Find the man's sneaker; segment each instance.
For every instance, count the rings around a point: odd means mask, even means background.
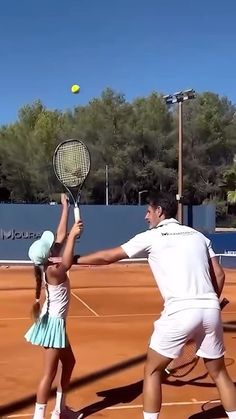
[[[53,410],[51,417],[51,419],[81,419],[83,418],[83,414],[82,412],[78,412],[74,411],[67,407],[65,407],[62,412],[58,412],[57,410]]]

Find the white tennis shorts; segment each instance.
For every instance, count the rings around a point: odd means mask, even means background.
[[[182,348],[189,339],[194,339],[197,346],[197,355],[204,358],[216,359],[224,355],[225,352],[223,338],[223,328],[221,318],[221,310],[214,308],[193,308],[189,309],[185,309],[169,315],[163,312],[160,318],[154,322],[154,330],[150,340],[149,347],[160,354],[173,359],[180,356]]]

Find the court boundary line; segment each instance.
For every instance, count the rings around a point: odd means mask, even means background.
[[[66,318],[68,319],[93,318],[91,319],[98,318],[114,318],[125,317],[123,318],[130,317],[138,317],[143,316],[148,317],[148,316],[152,317],[156,317],[160,315],[161,314],[157,312],[155,313],[134,313],[114,314],[99,314],[95,312],[94,311],[94,315],[70,315]],[[30,317],[0,317],[0,321],[5,321],[30,320]],[[227,314],[236,314],[236,310],[231,312],[225,312],[224,315]],[[87,305],[84,301],[84,304],[93,314],[93,309],[89,308],[89,306],[87,307]],[[76,298],[82,303],[81,299],[80,298],[76,296],[75,298]]]
[[[72,291],[71,290],[71,295],[81,303],[91,312],[97,317],[100,317],[98,313],[94,310],[86,303],[78,296]]]
[[[136,313],[132,314],[111,314],[93,316],[91,315],[75,315],[67,316],[67,319],[92,318],[92,319],[99,318],[108,318],[127,317],[135,317],[146,316],[144,317],[153,316],[157,316],[161,313]],[[0,317],[0,321],[5,321],[24,320],[30,320],[30,317],[20,317],[16,318],[12,317]]]
[[[90,315],[71,315],[67,316],[67,319],[92,318],[104,318],[133,317],[138,317],[143,316],[147,317],[158,316],[162,313],[158,312],[152,313],[132,313],[112,314],[98,314],[77,296],[73,295],[79,301],[94,314],[94,316]],[[6,321],[25,320],[30,320],[30,316],[28,317],[0,317],[0,321]],[[232,311],[228,312],[224,312],[224,315],[227,315],[236,314],[236,311]]]
[[[206,403],[212,404],[222,402],[218,399],[214,400],[198,400],[200,401],[194,399],[194,400],[190,401],[176,402],[166,402],[162,403],[163,408],[164,407],[179,406],[198,405],[202,405]],[[102,409],[105,410],[117,410],[142,409],[144,405],[138,404],[136,405],[130,405],[112,406]],[[33,415],[32,413],[28,413],[24,414],[16,414],[7,416],[3,416],[2,419],[11,419],[23,417],[29,417]],[[83,408],[81,408],[81,411],[83,411]]]

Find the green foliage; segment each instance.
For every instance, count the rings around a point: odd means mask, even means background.
[[[231,204],[236,204],[236,190],[232,191],[228,191],[227,194],[227,201]]]
[[[178,159],[177,151],[178,143],[178,107],[168,109],[161,95],[155,92],[146,97],[137,98],[131,103],[127,102],[125,96],[108,88],[99,97],[92,100],[85,106],[79,106],[72,111],[62,112],[48,110],[39,100],[20,109],[18,119],[14,124],[0,128],[0,188],[10,190],[10,199],[14,202],[49,202],[61,189],[52,170],[52,155],[57,144],[67,138],[81,138],[89,147],[92,158],[92,169],[82,193],[82,203],[105,204],[105,165],[109,166],[109,203],[136,204],[138,201],[138,191],[154,188],[177,192],[177,181]],[[210,92],[199,94],[195,100],[183,103],[184,135],[184,197],[193,203],[200,203],[206,199],[226,202],[228,191],[235,191],[236,175],[234,160],[236,149],[236,109],[228,100]],[[224,217],[224,204],[218,203],[218,217]]]
[[[224,219],[226,217],[228,209],[227,204],[225,201],[217,201],[215,202],[216,204],[216,216],[217,220]]]

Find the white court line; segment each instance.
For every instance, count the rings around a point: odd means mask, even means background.
[[[232,314],[236,314],[236,312],[234,311],[225,311],[224,310],[223,315]]]
[[[218,402],[220,402],[220,400],[206,401],[198,401],[194,399],[193,401],[179,402],[170,402],[162,403],[162,407],[175,406],[196,405],[208,403],[211,404]],[[142,405],[131,405],[129,406],[123,405],[121,406],[117,406],[105,408],[105,410],[114,410],[131,409],[141,408],[144,406]]]
[[[160,313],[136,313],[132,314],[117,314],[109,315],[111,314],[103,315],[98,315],[97,313],[96,317],[91,315],[71,315],[67,317],[67,319],[88,318],[92,319],[97,318],[109,318],[128,317],[137,317],[144,316],[146,317],[151,316],[151,317],[160,315],[158,314]],[[26,320],[30,320],[30,317],[23,317],[13,318],[15,317],[1,318],[0,316],[0,321],[7,321]]]
[[[20,317],[18,318],[0,318],[0,321],[7,321],[22,320],[30,320],[30,317]]]
[[[213,404],[217,402],[220,402],[220,400],[214,400],[210,401],[208,400],[204,400],[200,401],[194,400],[195,401],[175,402],[167,402],[162,404],[163,407],[173,406],[177,406],[196,405],[201,405],[206,403]],[[123,405],[121,406],[113,406],[103,409],[106,410],[123,410],[128,409],[126,410],[133,409],[140,409],[144,406],[140,405]],[[3,416],[2,419],[11,419],[23,417],[27,417],[32,416],[32,412],[27,414],[18,414],[7,416]]]
[[[93,313],[95,314],[95,316],[87,315],[70,315],[66,318],[71,319],[90,318],[94,319],[95,317],[98,318],[110,318],[129,317],[151,317],[155,316],[156,317],[160,315],[160,313],[133,313],[125,314],[111,314],[99,315],[88,306],[79,297],[75,295],[72,295],[76,298],[84,305]],[[11,317],[6,317],[1,318],[0,316],[0,321],[7,321],[26,320],[30,320],[30,317],[17,317],[19,318]],[[226,314],[236,314],[236,312],[230,312],[228,313],[223,313]]]
[[[149,316],[157,316],[160,314],[158,313],[133,313],[135,314],[129,313],[131,314],[111,314],[99,315],[99,317],[104,318],[108,318],[125,317],[132,317]],[[72,318],[76,318],[81,316],[69,316]],[[91,317],[93,316],[89,316],[87,317]]]
[[[89,306],[79,297],[71,291],[71,295],[76,299],[79,301],[90,311],[97,317],[100,317],[98,313],[96,312]]]
[[[84,302],[78,297],[78,296],[74,295],[73,296],[77,299],[91,311],[95,316],[87,315],[70,315],[66,318],[71,319],[90,318],[94,319],[95,317],[100,318],[110,318],[129,317],[146,317],[150,316],[151,317],[156,316],[156,317],[160,315],[160,313],[139,313],[119,314],[110,314],[100,315],[93,310]],[[0,321],[7,321],[26,320],[30,320],[30,317],[6,317],[1,318],[0,316]],[[227,313],[223,313],[226,314],[236,314],[236,312],[229,312]]]

